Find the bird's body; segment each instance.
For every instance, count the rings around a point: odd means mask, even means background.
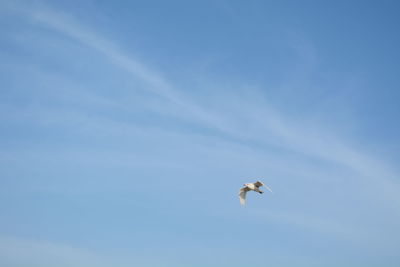
[[[239,192],[239,198],[241,205],[244,205],[247,192],[249,191],[253,191],[257,192],[261,194],[264,192],[260,190],[259,187],[263,186],[269,190],[271,193],[272,191],[272,190],[259,181],[256,182],[252,183],[247,183],[243,185],[245,186],[241,188]]]

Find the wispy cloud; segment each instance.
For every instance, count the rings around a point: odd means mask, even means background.
[[[290,153],[295,153],[350,169],[362,184],[369,184],[370,190],[377,189],[382,200],[391,202],[396,210],[400,207],[399,188],[396,180],[398,176],[391,169],[376,158],[354,148],[349,141],[338,138],[335,134],[309,122],[305,119],[300,121],[291,119],[272,107],[267,101],[259,99],[257,93],[244,100],[227,92],[215,102],[231,102],[224,104],[224,108],[210,107],[205,103],[193,101],[194,97],[185,91],[181,90],[162,75],[150,67],[124,52],[118,45],[110,41],[99,33],[85,27],[68,15],[46,8],[33,8],[29,13],[31,21],[42,27],[46,27],[69,37],[83,45],[95,50],[110,61],[116,67],[123,70],[147,84],[146,89],[150,92],[162,97],[165,101],[180,108],[184,117],[188,118],[196,123],[213,129],[230,141],[218,141],[222,148],[226,142],[230,143],[230,149],[238,155],[243,154],[250,149],[254,156],[250,159],[256,158],[261,162],[270,160],[270,165],[279,166],[283,169],[296,164],[296,160],[289,161],[289,158],[274,156],[270,149],[282,149]],[[336,233],[340,227],[325,221],[306,217],[295,214],[295,218],[285,215],[275,217],[308,227],[315,226],[319,229]],[[111,131],[118,129],[126,134],[137,133],[138,128],[130,124],[115,122],[102,118],[91,119],[92,127],[101,127],[98,132]],[[103,99],[97,99],[96,103],[102,106],[110,104],[129,111],[129,107]],[[315,173],[315,168],[303,165],[303,174]],[[174,140],[185,140],[185,134],[174,133]],[[67,113],[73,120],[82,117],[77,113]],[[46,114],[49,121],[55,114]],[[93,98],[89,94],[84,99]],[[154,136],[159,129],[154,130]],[[315,61],[314,54],[311,61]],[[146,130],[146,134],[152,132]]]
[[[267,137],[271,135],[277,138],[279,144],[289,149],[334,161],[353,168],[364,174],[370,174],[371,165],[380,165],[375,160],[352,148],[343,141],[336,138],[334,133],[329,133],[313,125],[307,124],[306,120],[297,122],[284,117],[271,107],[264,101],[261,106],[253,101],[246,103],[237,98],[230,99],[239,103],[232,105],[235,113],[230,115],[216,110],[210,110],[195,103],[161,75],[142,63],[121,51],[116,44],[79,24],[65,14],[51,10],[41,9],[43,10],[33,10],[31,14],[34,20],[61,33],[65,34],[87,46],[96,50],[105,56],[117,66],[127,71],[148,84],[147,89],[178,105],[191,114],[193,119],[200,119],[204,123],[208,124],[231,135],[241,138],[249,138],[268,143]],[[251,120],[250,127],[258,131],[242,133],[239,127],[244,121]]]
[[[90,30],[86,29],[64,14],[46,10],[35,10],[29,15],[36,21],[66,35],[87,46],[96,50],[109,59],[116,66],[124,70],[145,82],[148,90],[183,108],[193,116],[193,117],[213,124],[214,127],[221,127],[219,121],[216,121],[215,114],[211,114],[193,103],[165,79],[158,73],[150,69],[144,64],[120,51],[117,45],[104,38]]]

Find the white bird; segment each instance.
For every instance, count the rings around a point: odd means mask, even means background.
[[[264,192],[260,190],[259,187],[263,186],[268,189],[271,193],[272,191],[272,190],[261,182],[259,181],[257,181],[253,183],[248,183],[244,184],[244,187],[240,189],[239,194],[240,204],[243,205],[245,204],[246,193],[251,190],[257,192],[261,194]]]

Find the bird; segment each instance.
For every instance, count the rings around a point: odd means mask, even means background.
[[[263,186],[268,190],[271,192],[272,192],[272,190],[261,182],[259,181],[257,181],[253,183],[248,183],[244,184],[244,188],[243,186],[239,191],[239,196],[240,204],[243,205],[245,204],[246,193],[251,190],[257,192],[261,194],[264,192],[260,190],[259,187]]]

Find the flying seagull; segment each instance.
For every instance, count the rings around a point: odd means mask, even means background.
[[[245,204],[246,193],[252,190],[261,194],[264,192],[260,190],[259,187],[263,186],[268,189],[271,193],[272,191],[272,190],[261,182],[259,181],[257,181],[253,183],[247,183],[243,185],[245,186],[241,188],[239,192],[239,194],[240,204],[243,205]]]

